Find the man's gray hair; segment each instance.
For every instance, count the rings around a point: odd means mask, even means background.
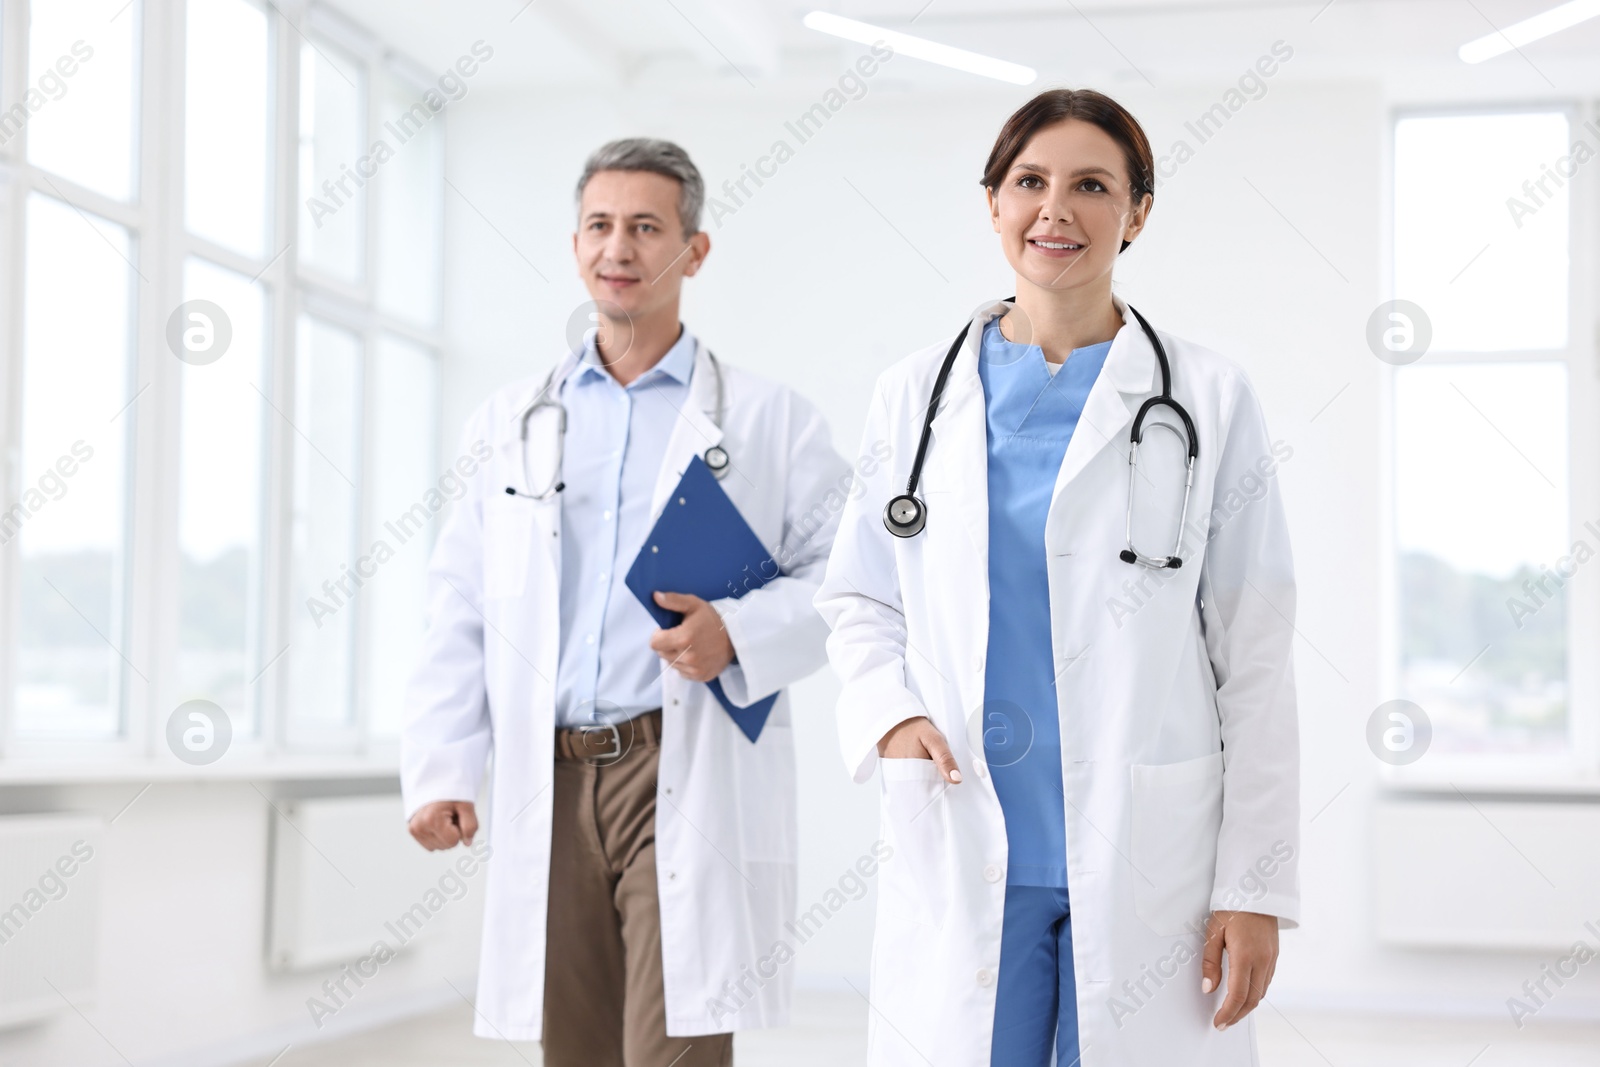
[[[705,186],[701,174],[684,149],[670,141],[648,138],[626,138],[612,141],[600,147],[588,158],[576,189],[576,199],[580,205],[584,189],[594,174],[604,171],[641,171],[659,174],[677,180],[680,186],[678,209],[685,236],[690,236],[700,231],[700,220],[705,198]]]

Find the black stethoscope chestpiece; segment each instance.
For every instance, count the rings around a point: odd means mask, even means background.
[[[719,445],[711,445],[702,456],[703,460],[714,476],[720,479],[724,477],[730,467],[730,458],[728,452]]]
[[[910,494],[902,494],[891,499],[885,507],[883,515],[886,528],[892,535],[902,538],[910,538],[921,532],[925,525],[927,514],[926,505],[918,498]]]

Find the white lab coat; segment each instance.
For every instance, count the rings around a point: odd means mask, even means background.
[[[432,800],[476,798],[488,755],[494,754],[488,825],[491,844],[475,1028],[478,1036],[522,1040],[541,1038],[552,804],[554,687],[559,644],[560,494],[545,502],[506,495],[507,485],[525,489],[518,417],[543,382],[543,376],[498,391],[467,421],[460,456],[489,453],[442,529],[430,563],[428,632],[411,686],[402,743],[402,781],[407,817]],[[655,824],[667,1032],[681,1037],[786,1023],[793,967],[762,964],[794,913],[797,853],[795,770],[789,700],[781,696],[756,744],[749,742],[704,686],[668,670],[663,677],[663,727]],[[731,606],[716,600],[739,660],[720,676],[728,697],[742,705],[788,686],[824,665],[826,629],[812,602],[850,481],[821,415],[794,391],[723,364],[726,400],[722,431],[715,424],[714,372],[701,345],[696,352],[690,395],[673,429],[655,486],[651,514],[658,515],[690,459],[720,441],[733,463],[722,485],[765,546],[784,546],[774,557],[785,573]],[[530,421],[528,444],[533,487],[548,486],[554,461],[555,411],[545,408]]]
[[[1161,388],[1154,348],[1121,299],[1113,299],[1124,318],[1056,476],[1045,532],[1057,692],[1082,1067],[1244,1067],[1255,1063],[1253,1018],[1220,1034],[1209,1024],[1224,993],[1200,994],[1200,933],[1209,910],[1238,909],[1278,916],[1280,930],[1298,925],[1298,739],[1291,656],[1294,580],[1280,492],[1268,471],[1288,450],[1270,443],[1255,394],[1235,364],[1195,344],[1163,334],[1176,396],[1195,420],[1200,445],[1182,568],[1159,574],[1123,562],[1130,426],[1141,402]],[[975,315],[937,414],[919,491],[929,510],[924,532],[903,540],[887,533],[881,515],[889,498],[905,490],[932,383],[951,338],[912,354],[880,375],[868,416],[861,454],[887,446],[891,457],[846,508],[817,603],[831,628],[828,655],[843,684],[838,713],[843,756],[857,782],[880,767],[883,832],[896,851],[882,869],[872,964],[869,1062],[874,1065],[988,1065],[1005,896],[1006,834],[1002,811],[983,759],[982,718],[988,603],[985,399],[977,362],[983,324],[1009,306],[999,301]],[[1177,528],[1183,481],[1177,439],[1147,428],[1133,534],[1145,554],[1169,554]],[[927,760],[879,760],[874,746],[893,724],[926,714],[948,739],[964,780],[947,787]]]

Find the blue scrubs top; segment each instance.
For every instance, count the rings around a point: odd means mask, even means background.
[[[1004,816],[1008,840],[1007,884],[1067,888],[1064,798],[1044,533],[1047,514],[1061,463],[1090,391],[1110,349],[1112,341],[1075,349],[1053,376],[1040,347],[1010,342],[1001,334],[998,317],[987,323],[981,339],[979,372],[986,396],[990,600],[983,722],[984,749]]]

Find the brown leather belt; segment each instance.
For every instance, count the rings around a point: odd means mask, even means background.
[[[637,746],[652,747],[660,744],[662,713],[659,707],[618,723],[596,723],[573,727],[558,727],[555,732],[555,758],[563,760],[578,760],[598,764],[615,763]]]

